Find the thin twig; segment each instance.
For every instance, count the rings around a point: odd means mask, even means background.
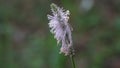
[[[73,55],[70,55],[70,57],[73,68],[77,68],[75,66],[75,63]]]

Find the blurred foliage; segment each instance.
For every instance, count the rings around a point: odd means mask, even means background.
[[[76,52],[75,56],[75,60],[77,68],[120,68],[120,6],[120,1],[118,0],[0,0],[0,68],[72,68],[69,57],[65,57],[64,55],[60,54],[59,55],[59,50],[60,46],[56,46],[56,41],[53,37],[53,35],[49,32],[47,16],[46,15],[50,13],[50,4],[53,2],[59,5],[59,6],[63,6],[66,9],[70,10],[71,14],[69,23],[72,25],[73,29],[74,29],[73,34],[74,47]]]

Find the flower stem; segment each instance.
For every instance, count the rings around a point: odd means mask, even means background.
[[[75,63],[73,55],[70,55],[70,57],[73,68],[77,68],[75,66]]]

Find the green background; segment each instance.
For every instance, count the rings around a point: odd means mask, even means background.
[[[74,58],[75,60],[76,68],[120,68],[120,1],[118,0],[0,0],[0,68],[72,68],[71,62],[69,57],[59,53],[60,46],[57,46],[56,40],[53,37],[49,30],[48,23],[47,14],[51,14],[50,5],[51,3],[55,3],[59,6],[63,7],[68,10],[70,10],[70,14],[71,13],[69,22],[73,28],[74,29],[72,33],[73,38],[73,42],[75,50],[75,54]]]

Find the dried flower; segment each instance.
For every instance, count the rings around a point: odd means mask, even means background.
[[[54,34],[54,38],[57,40],[57,44],[61,43],[61,45],[62,45],[60,49],[60,53],[64,53],[66,55],[72,55],[73,53],[73,46],[71,33],[72,29],[69,24],[68,22],[69,16],[70,15],[69,10],[66,11],[62,8],[61,8],[54,4],[51,4],[51,9],[53,16],[52,15],[48,15],[48,17],[49,23],[48,23],[50,28],[50,32]]]

